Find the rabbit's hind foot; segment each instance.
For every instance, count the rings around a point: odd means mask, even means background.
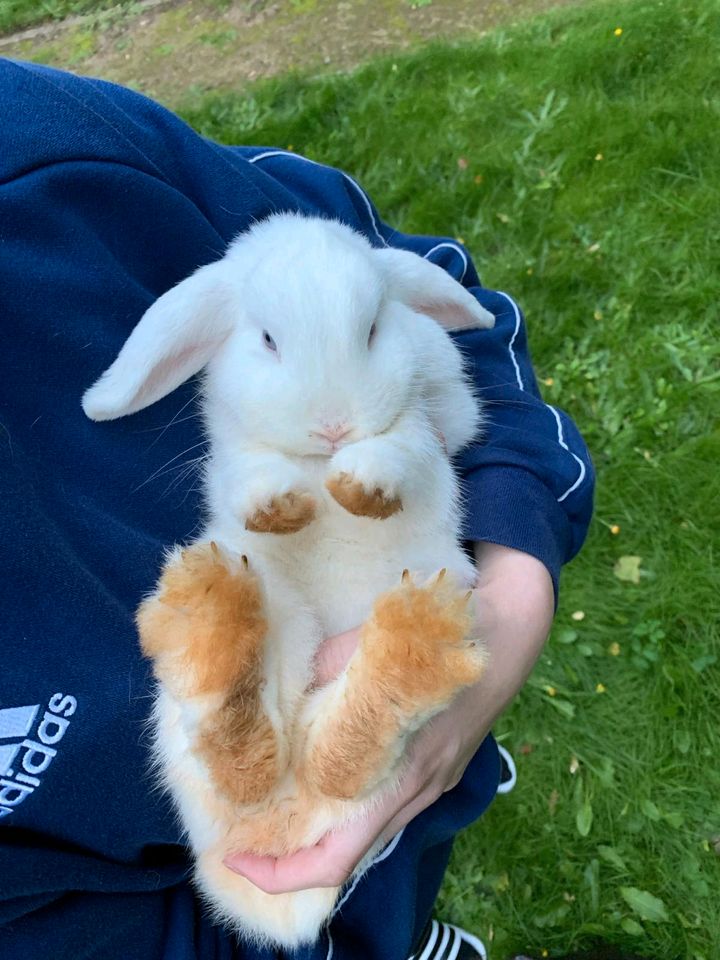
[[[232,556],[213,543],[201,542],[185,548],[175,547],[167,559],[154,594],[143,602],[138,611],[137,620],[143,652],[153,660],[155,675],[180,699],[206,694],[228,693],[238,679],[254,667],[265,636],[266,624],[259,581],[252,573],[245,559]]]
[[[471,593],[459,587],[444,571],[419,587],[406,570],[399,586],[378,598],[371,616],[362,629],[360,644],[325,718],[313,728],[305,775],[324,795],[348,799],[360,797],[394,772],[401,757],[408,734],[446,707],[460,689],[480,680],[487,658],[479,641],[472,638],[473,620],[470,604]]]
[[[186,548],[176,547],[166,562],[156,592],[140,606],[137,618],[143,652],[153,660],[155,675],[177,701],[199,704],[199,722],[195,734],[195,748],[208,767],[215,785],[228,799],[242,804],[256,802],[265,797],[276,781],[278,770],[277,737],[261,703],[262,662],[267,623],[264,613],[261,586],[245,557],[234,556],[212,542],[200,542]]]
[[[419,586],[407,570],[403,572],[400,585],[377,599],[370,618],[363,627],[361,641],[363,666],[382,687],[387,697],[395,702],[404,717],[413,718],[436,706],[444,707],[458,690],[479,680],[484,669],[486,657],[480,642],[472,636],[474,625],[471,604],[472,592],[458,586],[455,577],[444,569]]]

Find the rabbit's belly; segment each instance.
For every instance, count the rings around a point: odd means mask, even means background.
[[[377,597],[399,584],[404,570],[409,570],[420,582],[444,568],[456,577],[459,586],[471,586],[476,578],[473,564],[447,531],[435,530],[429,535],[408,535],[408,523],[404,522],[395,529],[393,521],[359,520],[352,518],[344,535],[338,535],[337,523],[327,524],[304,549],[286,551],[283,560],[287,575],[297,586],[299,592],[315,616],[325,636],[330,636],[356,626],[366,620]],[[363,528],[373,524],[372,536],[362,536]],[[382,537],[378,535],[377,526],[381,522],[385,528]]]

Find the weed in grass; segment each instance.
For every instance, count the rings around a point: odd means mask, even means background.
[[[67,39],[66,44],[69,65],[75,66],[92,56],[96,48],[96,36],[93,30],[79,29],[72,31]]]
[[[317,7],[317,0],[289,0],[291,9],[294,13],[301,14],[313,12]]]
[[[231,45],[237,40],[238,32],[234,27],[222,30],[215,30],[201,34],[198,38],[200,42],[216,47],[221,48]]]
[[[175,45],[171,43],[163,43],[155,47],[152,51],[152,55],[156,57],[165,57],[173,53],[175,49]]]

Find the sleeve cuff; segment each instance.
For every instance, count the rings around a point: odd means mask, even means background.
[[[546,566],[551,576],[557,603],[560,569],[570,553],[572,537],[571,525],[563,508],[544,484],[532,473],[521,468],[485,466],[472,471],[464,476],[462,483],[464,511],[462,533],[464,540],[471,542],[489,542],[509,547],[534,556]]]

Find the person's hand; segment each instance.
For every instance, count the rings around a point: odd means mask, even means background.
[[[489,663],[481,682],[461,692],[448,709],[423,728],[410,744],[402,777],[396,789],[387,792],[367,816],[323,837],[317,844],[280,859],[240,853],[227,858],[225,866],[241,874],[269,894],[344,884],[367,851],[380,839],[389,840],[413,818],[459,782],[466,767],[495,720],[523,684],[543,646],[552,621],[554,597],[551,579],[544,565],[528,554],[491,544],[477,544],[479,576],[474,598],[479,635],[488,649]],[[343,669],[357,645],[358,629],[327,639],[317,656],[315,687],[329,681]]]

